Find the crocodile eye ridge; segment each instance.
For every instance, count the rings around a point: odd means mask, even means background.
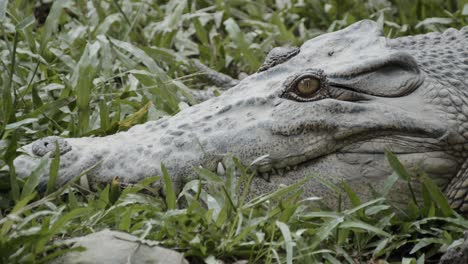
[[[265,60],[265,61],[258,70],[258,72],[262,72],[267,70],[275,66],[283,63],[287,61],[298,54],[300,52],[300,48],[294,47],[276,47],[271,50],[268,54]]]
[[[328,97],[329,93],[327,79],[325,75],[322,70],[313,69],[309,69],[301,73],[293,76],[292,76],[285,81],[284,86],[285,87],[281,96],[281,97],[301,102],[306,102],[319,100]]]

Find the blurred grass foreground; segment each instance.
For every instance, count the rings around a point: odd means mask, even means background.
[[[141,0],[36,0],[0,0],[0,213],[0,263],[44,263],[72,250],[60,242],[64,239],[83,235],[107,228],[127,232],[182,252],[192,263],[232,263],[238,260],[247,260],[252,263],[431,263],[450,248],[462,244],[463,232],[468,229],[468,221],[451,210],[430,180],[422,183],[427,192],[423,202],[411,201],[407,210],[398,209],[385,199],[385,193],[371,201],[363,203],[347,185],[334,186],[338,199],[347,198],[352,201],[353,208],[335,211],[321,207],[314,198],[299,201],[300,185],[294,185],[248,202],[238,185],[233,183],[232,167],[225,180],[207,171],[199,170],[200,180],[188,183],[178,197],[167,184],[166,197],[156,196],[150,185],[159,178],[150,178],[132,187],[121,189],[116,182],[92,192],[77,183],[39,193],[35,191],[40,167],[26,179],[16,179],[13,164],[18,147],[42,137],[56,135],[64,137],[103,136],[125,130],[134,125],[177,113],[181,107],[198,103],[189,96],[190,89],[201,89],[209,85],[193,64],[195,58],[214,70],[239,78],[255,72],[270,49],[277,46],[297,46],[309,39],[324,33],[338,30],[362,19],[372,19],[382,25],[387,36],[394,37],[444,30],[450,27],[460,28],[468,24],[468,0],[372,0],[364,1],[342,0],[227,0],[177,0],[163,1]],[[397,159],[389,155],[396,173],[388,178],[388,188],[402,172]],[[237,162],[242,179],[248,180],[252,176]],[[206,189],[199,188],[201,182],[207,185]],[[183,96],[189,102],[180,103]]]

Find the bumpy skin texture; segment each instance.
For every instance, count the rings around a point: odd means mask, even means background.
[[[128,131],[101,138],[79,138],[63,139],[72,149],[62,155],[58,181],[62,184],[96,163],[100,162],[88,175],[89,181],[108,182],[117,175],[124,182],[135,182],[147,177],[160,174],[160,163],[164,162],[174,180],[180,184],[194,178],[193,167],[203,166],[213,171],[223,171],[230,155],[237,156],[246,166],[261,156],[269,155],[255,165],[260,177],[254,177],[251,190],[254,195],[277,189],[280,184],[291,184],[313,173],[317,173],[323,178],[336,183],[344,180],[364,197],[370,197],[370,191],[363,186],[372,185],[377,192],[391,172],[383,154],[385,147],[396,153],[406,166],[421,168],[442,187],[446,188],[454,207],[462,211],[468,211],[466,163],[468,144],[468,28],[395,39],[386,39],[377,24],[371,21],[361,21],[343,30],[323,35],[308,41],[293,55],[287,54],[294,49],[284,49],[284,56],[278,48],[259,72],[250,76],[220,96],[183,110],[175,116],[133,127]],[[22,149],[32,155],[21,155],[15,162],[19,174],[24,177],[37,165],[38,159],[29,144]],[[304,185],[305,195],[321,196],[332,206],[335,200],[324,186],[314,180]],[[313,78],[320,81],[320,90],[312,96],[304,96],[297,92],[297,83],[304,78]],[[401,184],[396,187],[395,198],[405,201],[406,188]]]
[[[439,262],[439,264],[464,264],[468,263],[468,232],[465,232],[464,238],[464,242],[461,246],[457,247],[451,248],[442,256]]]

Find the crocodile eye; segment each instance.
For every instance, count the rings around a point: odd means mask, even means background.
[[[315,78],[307,77],[302,79],[297,83],[295,91],[296,90],[299,94],[300,95],[304,97],[309,97],[314,95],[320,88],[320,80],[319,80]]]
[[[288,78],[283,85],[284,89],[281,97],[301,102],[305,102],[314,101],[326,98],[329,96],[329,90],[326,77],[322,70],[312,69],[308,69],[303,72],[299,74],[294,75]]]

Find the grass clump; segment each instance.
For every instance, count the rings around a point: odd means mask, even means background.
[[[466,220],[454,213],[429,179],[422,176],[423,201],[413,199],[408,210],[400,210],[387,200],[385,195],[399,175],[412,186],[408,176],[395,158],[389,158],[396,174],[390,177],[384,194],[364,204],[344,183],[337,196],[351,200],[351,209],[336,211],[320,209],[313,198],[301,201],[298,197],[301,191],[294,186],[248,201],[245,193],[234,178],[232,168],[225,179],[199,169],[200,180],[189,182],[178,196],[168,188],[165,198],[158,197],[150,184],[159,178],[150,178],[126,189],[120,189],[118,179],[92,193],[75,183],[56,189],[54,180],[60,161],[58,154],[51,165],[51,179],[45,193],[37,193],[38,178],[46,165],[42,164],[26,179],[17,179],[13,163],[18,147],[39,138],[52,135],[68,137],[103,136],[125,130],[134,125],[177,113],[183,100],[191,105],[198,103],[190,95],[191,89],[200,89],[207,85],[190,61],[195,58],[214,69],[236,77],[255,72],[269,50],[275,46],[296,45],[325,32],[337,30],[364,18],[372,19],[383,25],[386,35],[393,37],[443,30],[449,27],[460,28],[468,23],[468,4],[463,1],[398,1],[394,0],[346,1],[309,0],[305,1],[238,1],[199,0],[141,1],[118,0],[54,1],[0,0],[0,191],[0,258],[2,263],[42,263],[73,249],[62,246],[61,240],[107,228],[128,232],[183,252],[193,261],[212,263],[218,259],[229,261],[245,258],[253,263],[309,263],[320,262],[333,263],[386,260],[390,262],[422,263],[435,258],[448,248],[460,244],[463,231],[467,229]],[[242,171],[239,182],[246,182],[251,176],[239,165],[236,170]],[[170,187],[169,178],[166,172],[162,177]],[[185,206],[179,207],[177,201],[185,201]]]
[[[314,178],[307,178],[289,187],[280,187],[277,191],[247,200],[244,186],[255,175],[235,161],[223,178],[205,169],[198,169],[199,179],[188,182],[179,195],[174,192],[169,176],[164,172],[166,197],[161,197],[151,184],[160,179],[160,176],[145,179],[137,184],[121,189],[117,178],[111,184],[97,187],[97,191],[89,191],[73,181],[47,195],[39,195],[30,186],[34,187],[34,175],[29,176],[21,190],[22,196],[0,221],[0,258],[3,263],[43,263],[71,250],[84,250],[80,248],[68,248],[62,241],[68,238],[83,235],[106,228],[127,232],[165,247],[181,251],[193,263],[215,263],[218,259],[230,263],[239,260],[247,260],[251,263],[412,263],[430,263],[448,249],[461,244],[463,233],[468,227],[468,221],[450,209],[445,198],[434,195],[424,195],[421,201],[413,200],[407,208],[396,207],[384,194],[379,194],[369,201],[361,202],[358,196],[344,183],[340,186],[334,186],[337,196],[350,201],[349,209],[337,210],[326,209],[319,204],[320,199],[313,196],[301,201],[303,183]],[[400,174],[404,173],[400,163],[392,154],[387,153],[395,172],[387,181],[387,195]],[[422,184],[423,192],[438,190],[429,178],[423,175],[414,179]],[[413,181],[406,179],[411,186]]]

